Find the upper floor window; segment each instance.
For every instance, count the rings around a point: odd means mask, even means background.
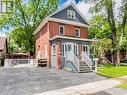
[[[63,35],[65,30],[64,27],[64,25],[59,25],[59,34],[62,34]]]
[[[12,13],[13,12],[14,2],[14,0],[0,0],[0,13],[9,13],[7,12]]]
[[[75,19],[75,11],[69,10],[67,12],[67,18],[74,19]]]
[[[75,29],[76,37],[80,37],[80,28],[77,28]]]

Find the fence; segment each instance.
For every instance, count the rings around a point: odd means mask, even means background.
[[[38,64],[38,60],[36,59],[5,59],[4,63],[4,67],[7,68],[12,68],[16,66],[25,66],[23,67],[27,66],[31,66],[36,67]]]

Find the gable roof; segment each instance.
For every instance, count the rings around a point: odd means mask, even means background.
[[[72,1],[71,3],[62,8],[49,16],[52,17],[56,17],[54,16],[60,13],[60,12],[66,9],[71,7],[71,9],[72,9],[83,19],[85,23],[83,24],[89,25],[88,21],[86,19],[75,5]]]
[[[38,33],[43,26],[49,21],[52,21],[64,23],[67,24],[65,23],[70,24],[84,27],[89,27],[89,25],[90,25],[86,19],[82,14],[72,2],[71,3],[65,6],[59,10],[45,18],[40,24],[34,32],[33,34],[34,34]],[[73,21],[69,21],[64,19],[56,18],[54,16],[65,9],[71,6],[74,10],[75,10],[84,21],[84,23],[77,22]],[[69,23],[69,22],[70,22],[71,23]]]
[[[0,37],[0,50],[4,50],[5,44],[6,46],[6,37]]]

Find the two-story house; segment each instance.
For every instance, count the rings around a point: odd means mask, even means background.
[[[77,70],[79,72],[83,71],[84,73],[86,65],[88,68],[87,67],[86,69],[92,70],[92,61],[89,56],[90,52],[90,46],[92,41],[95,41],[91,39],[88,39],[88,32],[89,24],[85,18],[76,7],[73,3],[71,3],[67,5],[53,14],[45,18],[40,24],[35,31],[34,34],[36,38],[36,53],[35,51],[36,58],[41,59],[46,59],[47,63],[47,65],[58,69],[65,67],[67,67],[73,70]]]

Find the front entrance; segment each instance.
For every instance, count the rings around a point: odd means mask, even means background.
[[[65,52],[73,52],[76,56],[80,53],[79,52],[78,44],[74,43],[63,43],[62,46],[62,56],[65,56]]]

